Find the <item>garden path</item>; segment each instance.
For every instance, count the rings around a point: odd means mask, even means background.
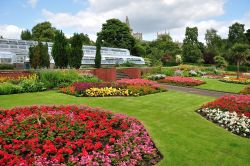
[[[222,92],[210,90],[201,89],[189,87],[183,87],[171,85],[164,84],[160,84],[164,87],[165,87],[169,90],[179,91],[195,94],[206,96],[217,97],[219,97],[230,94],[234,94],[235,93],[223,92]]]

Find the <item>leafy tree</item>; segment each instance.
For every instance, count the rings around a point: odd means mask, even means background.
[[[218,55],[222,50],[222,40],[220,36],[218,35],[216,30],[212,28],[207,30],[206,31],[205,37],[206,43],[206,47],[203,54],[203,58],[205,63],[208,64],[213,64],[214,62],[214,57]]]
[[[246,43],[246,37],[244,31],[245,33],[244,24],[242,24],[235,22],[237,23],[235,23],[229,27],[229,35],[228,33],[229,47],[230,47],[237,43]]]
[[[147,56],[150,60],[150,66],[160,66],[162,65],[161,60],[161,59],[164,54],[164,53],[163,51],[158,49],[154,47],[153,49],[152,47],[150,54]]]
[[[250,45],[250,29],[248,29],[245,34],[248,42]]]
[[[82,42],[83,43],[81,39],[81,34],[79,34],[75,33],[71,39],[71,48],[70,52],[69,63],[70,67],[76,68],[78,69],[80,68],[83,55],[82,44],[83,46]]]
[[[46,22],[39,23],[32,28],[32,36],[33,40],[40,41],[44,41],[49,42],[53,41],[55,36],[56,30],[54,27],[52,27],[51,23],[46,21]]]
[[[94,42],[92,41],[91,40],[87,34],[81,33],[77,35],[81,36],[80,37],[80,41],[81,40],[83,45],[94,45]],[[70,36],[69,42],[71,43],[73,39],[74,36],[72,36],[71,38]]]
[[[52,48],[52,55],[55,62],[55,66],[61,68],[66,68],[68,65],[69,46],[69,45],[63,32],[61,31],[57,31],[55,35],[55,39]]]
[[[124,23],[117,19],[109,19],[111,20],[107,20],[102,26],[102,30],[96,35],[99,37],[103,39],[102,45],[108,47],[125,48],[130,50],[131,51],[135,44],[135,40],[133,36],[132,36],[129,28],[127,24]]]
[[[237,77],[238,79],[240,74],[239,68],[240,64],[247,59],[248,56],[249,58],[249,46],[247,44],[237,43],[236,44],[235,43],[231,49],[231,53],[232,57],[237,63]]]
[[[196,63],[201,59],[201,55],[202,55],[201,51],[199,47],[200,47],[200,45],[198,41],[198,28],[196,27],[192,28],[188,27],[186,29],[185,37],[183,41],[183,61],[186,62]]]
[[[225,68],[227,65],[227,63],[225,59],[221,56],[215,56],[214,59],[216,66],[221,68]]]
[[[146,55],[146,51],[144,47],[140,44],[136,44],[133,48],[131,52],[132,55],[137,56],[144,57]]]
[[[100,68],[101,66],[101,48],[102,40],[98,37],[96,41],[96,49],[95,64],[95,68]]]
[[[24,40],[32,40],[32,34],[31,33],[28,29],[21,32],[21,39]]]

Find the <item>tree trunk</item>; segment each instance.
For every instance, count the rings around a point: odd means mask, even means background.
[[[237,62],[237,79],[239,79],[240,75],[240,68],[239,70],[240,65],[240,61],[238,59]]]

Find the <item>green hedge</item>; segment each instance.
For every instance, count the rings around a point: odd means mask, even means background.
[[[228,65],[226,69],[226,70],[231,71],[237,71],[237,66],[235,65]],[[250,71],[250,67],[246,66],[240,66],[240,70],[241,72],[245,72]]]
[[[0,64],[0,70],[13,70],[14,69],[14,65],[10,64]]]

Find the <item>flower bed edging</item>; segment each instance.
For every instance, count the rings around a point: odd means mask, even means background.
[[[0,163],[7,165],[29,165],[33,164],[46,166],[55,164],[68,165],[85,165],[89,166],[101,164],[108,165],[154,165],[162,159],[162,156],[151,139],[141,122],[133,118],[120,114],[115,114],[96,108],[85,106],[33,106],[29,107],[17,107],[12,109],[0,111],[0,128],[1,132],[0,139]]]

